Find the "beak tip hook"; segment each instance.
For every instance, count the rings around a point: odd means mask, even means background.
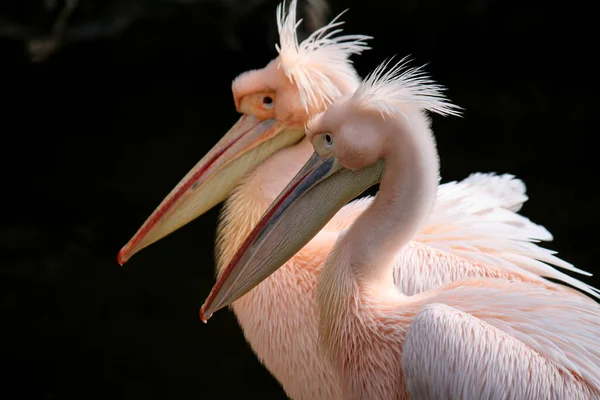
[[[203,305],[200,310],[199,315],[201,320],[206,324],[208,321],[212,316],[212,314],[208,315],[205,314],[205,306],[207,305]]]
[[[125,248],[124,248],[120,250],[117,256],[117,262],[122,268],[127,261],[128,259],[125,254]]]

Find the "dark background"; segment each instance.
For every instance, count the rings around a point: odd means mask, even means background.
[[[0,398],[83,399],[170,399],[247,397],[283,399],[284,393],[252,354],[230,310],[219,312],[204,326],[197,313],[214,282],[213,245],[218,208],[140,253],[121,269],[115,255],[167,193],[237,119],[230,89],[231,79],[247,69],[262,67],[275,56],[275,1],[157,1],[81,2],[64,28],[63,46],[42,56],[26,52],[32,40],[57,38],[48,33],[57,13],[44,11],[38,1],[7,2],[0,5],[2,123],[1,166],[3,180],[0,236]],[[597,162],[597,35],[591,8],[571,2],[558,5],[492,0],[373,0],[365,1],[331,1],[329,19],[348,6],[346,32],[373,35],[373,50],[353,59],[362,76],[389,55],[410,55],[448,89],[451,100],[466,108],[465,118],[434,118],[444,181],[459,180],[476,171],[515,174],[527,183],[530,200],[521,211],[556,235],[552,247],[566,260],[590,272],[600,273],[594,259],[598,245]],[[600,286],[598,276],[582,280]]]

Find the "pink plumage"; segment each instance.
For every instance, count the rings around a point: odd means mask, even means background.
[[[228,197],[218,226],[217,263],[219,282],[224,280],[224,272],[265,211],[307,160],[312,152],[311,139],[304,136],[304,123],[324,112],[337,100],[347,99],[359,88],[360,80],[348,58],[367,49],[367,35],[342,36],[330,33],[342,23],[337,19],[300,44],[296,39],[295,0],[287,13],[280,6],[277,13],[281,42],[278,47],[279,56],[262,69],[246,72],[235,79],[232,86],[236,108],[244,115],[206,157],[198,163],[157,209],[120,254],[125,261],[136,252],[173,231]],[[404,397],[404,381],[388,373],[398,370],[400,359],[394,359],[403,345],[422,335],[388,338],[381,336],[382,347],[373,349],[380,336],[362,335],[380,326],[382,334],[393,328],[381,323],[394,321],[365,296],[371,289],[353,284],[357,292],[346,293],[357,310],[339,308],[340,312],[365,312],[357,315],[360,326],[347,325],[329,340],[318,330],[327,327],[319,311],[317,284],[323,287],[323,265],[340,236],[348,235],[360,215],[374,203],[373,198],[363,198],[347,204],[324,226],[320,233],[279,269],[247,294],[233,303],[232,307],[246,338],[258,357],[281,384],[287,395],[294,399],[347,399],[349,395],[345,390],[361,385],[362,379],[371,381],[356,392],[364,398]],[[593,294],[594,289],[550,266],[581,272],[534,243],[553,239],[548,231],[516,213],[527,199],[523,182],[509,175],[475,174],[462,181],[437,185],[430,213],[408,243],[390,255],[393,293],[418,297],[465,279],[495,278],[500,286],[504,279],[514,282],[526,282],[526,288],[569,298],[566,302],[594,303],[579,293],[541,278],[545,276],[564,281]],[[380,94],[388,93],[400,100],[420,95],[426,76],[413,74],[412,84],[394,92],[392,75],[387,85],[382,79],[371,80],[383,91],[369,92],[364,84],[360,87],[370,100],[370,105],[389,122],[398,108],[405,119],[413,114]],[[429,326],[444,331],[443,318],[436,322],[429,319],[447,310],[433,305],[411,310],[414,326]],[[430,104],[429,110],[451,113],[458,109],[443,101]],[[382,353],[386,355],[373,364],[348,349],[361,349],[365,358]],[[532,359],[545,362],[531,347],[521,344]],[[348,345],[346,352],[337,351],[330,343],[337,340]],[[416,382],[407,385],[427,398],[427,391]],[[500,339],[510,335],[495,326],[491,334]],[[437,344],[422,340],[413,349],[426,349]],[[364,360],[364,367],[356,377],[348,367],[359,367]],[[462,381],[464,393],[477,388]],[[445,376],[431,376],[431,381],[442,383]],[[402,357],[417,356],[422,350],[404,353]],[[465,322],[476,316],[459,314]],[[400,349],[385,347],[384,343],[400,345]],[[317,127],[315,118],[309,127],[313,132]],[[253,132],[265,132],[260,136],[252,137]],[[439,364],[432,372],[441,373]],[[409,364],[419,369],[419,362]],[[426,96],[419,101],[433,100]],[[425,361],[439,360],[433,356]]]
[[[238,281],[220,281],[218,288],[229,295],[212,294],[204,307],[221,308],[249,287],[259,284],[263,269],[272,269],[281,243],[308,243],[296,256],[247,295],[233,303],[239,319],[246,314],[245,324],[251,324],[257,310],[265,312],[259,322],[287,334],[287,351],[314,351],[313,357],[326,359],[339,379],[342,399],[471,398],[597,398],[600,394],[600,305],[585,295],[539,278],[538,273],[567,281],[598,298],[600,291],[553,269],[547,263],[583,273],[534,244],[535,240],[551,240],[549,232],[515,213],[526,198],[523,184],[510,176],[474,175],[463,182],[438,186],[439,161],[426,110],[446,114],[452,108],[441,95],[439,87],[401,64],[385,73],[385,63],[363,82],[354,95],[339,98],[328,110],[312,118],[306,133],[316,152],[280,194],[258,225],[260,242],[245,243],[237,253],[243,255],[228,266]],[[323,230],[313,237],[311,218],[325,220],[339,207],[324,193],[341,190],[338,176],[349,176],[343,184],[363,188],[381,182],[376,198],[357,201],[341,209]],[[268,297],[279,289],[282,296],[292,293],[293,300],[267,315],[262,295],[266,295],[265,284],[270,285]],[[302,349],[295,340],[303,335],[291,330],[290,323],[309,331],[318,319],[318,342],[300,341]],[[289,277],[313,273],[305,290],[298,293]],[[289,221],[297,221],[292,229],[277,228]],[[271,361],[288,362],[280,353]],[[369,168],[379,165],[381,173],[373,174]],[[269,248],[269,255],[260,252],[261,246]],[[312,292],[316,281],[316,307]],[[304,305],[296,301],[304,294]],[[258,341],[265,344],[269,334]]]

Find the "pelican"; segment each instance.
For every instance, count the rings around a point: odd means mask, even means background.
[[[428,280],[427,274],[444,275],[453,270],[495,268],[502,264],[510,272],[524,267],[541,268],[548,255],[525,235],[519,235],[510,224],[511,212],[471,212],[486,199],[475,194],[442,218],[435,215],[439,194],[439,159],[427,112],[448,115],[456,114],[456,108],[443,94],[442,89],[418,68],[408,68],[405,59],[391,68],[384,62],[352,94],[338,98],[330,108],[310,119],[305,134],[314,146],[314,154],[270,206],[221,275],[200,311],[206,321],[215,311],[239,299],[277,269],[301,248],[328,249],[317,282],[317,308],[306,302],[305,308],[318,316],[318,331],[323,353],[340,379],[343,399],[466,398],[588,399],[600,397],[600,306],[590,298],[574,291],[558,290],[526,280],[467,276],[412,295],[404,292],[396,277]],[[379,182],[379,193],[347,229],[335,232],[321,230],[350,199]],[[413,244],[433,216],[436,223],[427,249]],[[600,291],[577,280],[577,287],[598,299]],[[435,242],[449,242],[439,247]]]
[[[118,262],[122,265],[136,253],[193,220],[227,198],[217,231],[216,256],[217,275],[224,268],[269,205],[311,155],[312,149],[310,142],[304,138],[304,125],[310,116],[322,111],[337,97],[352,93],[361,82],[350,61],[350,57],[369,49],[366,42],[372,38],[365,35],[341,35],[341,14],[299,44],[297,37],[296,0],[292,0],[286,13],[282,2],[277,9],[277,26],[281,42],[276,47],[279,55],[264,68],[243,73],[233,80],[232,89],[236,108],[242,115],[238,121],[210,151],[192,169],[169,194],[118,254]],[[278,381],[290,398],[312,400],[324,399],[341,400],[341,390],[337,379],[327,362],[315,351],[317,334],[315,318],[305,329],[306,318],[314,318],[308,313],[299,312],[306,302],[315,302],[315,274],[301,263],[312,261],[303,256],[259,287],[255,292],[233,306],[233,310],[248,342],[259,359]],[[346,215],[333,221],[334,227],[347,225],[352,221]],[[285,360],[280,356],[285,353],[289,356]]]
[[[296,0],[285,14],[283,3],[277,9],[277,22],[280,38],[279,55],[264,68],[243,73],[234,80],[232,86],[234,102],[242,117],[215,146],[176,186],[119,253],[119,264],[123,264],[136,253],[193,220],[227,198],[217,231],[217,273],[219,277],[269,205],[312,154],[311,143],[304,136],[304,125],[308,118],[326,109],[335,98],[353,93],[361,82],[348,58],[369,48],[365,42],[371,38],[363,35],[340,35],[340,16],[301,43],[297,39]],[[327,244],[320,248],[307,248],[294,257],[283,267],[253,291],[232,306],[246,339],[260,360],[280,383],[288,396],[294,399],[341,399],[341,387],[328,362],[317,350],[316,282],[323,260],[330,248]],[[464,206],[464,196],[477,194],[487,199],[483,207],[469,209],[472,214],[485,213],[505,218],[506,226],[518,239],[522,236],[539,240],[552,240],[549,232],[516,213],[527,198],[522,182],[509,175],[475,174],[461,182],[440,185],[435,214],[440,222]],[[533,281],[556,288],[537,275],[543,275],[565,280],[568,276],[532,260],[529,264],[518,268],[496,262],[495,267],[462,265],[444,272],[424,273],[414,280],[410,274],[397,277],[407,292],[416,293],[465,276],[490,276]],[[323,230],[337,233],[348,226],[371,202],[368,198],[351,203],[338,213]],[[422,231],[416,246],[436,240],[437,245],[451,246],[457,251],[462,239],[457,237],[455,242],[437,240],[440,235],[452,235],[454,231],[436,232],[437,223],[433,217],[431,224]],[[537,256],[566,269],[569,265],[540,250]],[[505,249],[516,253],[519,248]],[[482,253],[482,257],[494,256]]]

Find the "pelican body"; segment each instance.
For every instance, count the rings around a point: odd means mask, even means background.
[[[308,302],[304,307],[318,317],[319,349],[340,379],[343,399],[517,398],[522,399],[564,398],[589,399],[600,397],[600,306],[588,296],[561,286],[528,277],[532,271],[547,275],[558,272],[542,261],[561,265],[511,221],[515,214],[505,208],[488,209],[483,196],[472,192],[471,203],[456,206],[456,201],[440,202],[439,161],[427,111],[452,116],[457,110],[442,94],[440,88],[418,69],[409,69],[402,61],[388,71],[385,62],[359,86],[354,94],[338,98],[328,110],[313,117],[305,130],[316,152],[273,202],[218,279],[200,312],[206,320],[217,310],[253,294],[253,288],[279,269],[297,251],[323,255],[311,261],[323,263],[316,285],[316,306]],[[342,212],[347,201],[378,182],[381,190],[348,228],[340,231],[327,231],[328,223]],[[600,291],[572,278],[563,278],[590,295],[600,298]],[[437,284],[427,285],[431,276],[438,276]],[[413,291],[404,289],[408,286],[404,281],[413,281]],[[501,272],[492,278],[490,271]],[[422,286],[415,291],[415,281]]]
[[[232,89],[236,109],[243,115],[215,146],[180,182],[163,201],[119,253],[118,260],[121,266],[136,253],[193,220],[226,199],[217,230],[216,257],[218,277],[269,205],[310,156],[313,147],[305,137],[304,126],[310,116],[325,110],[335,98],[354,91],[361,82],[348,58],[369,48],[366,44],[370,37],[363,35],[341,35],[339,16],[299,44],[297,39],[296,0],[292,0],[286,14],[283,2],[276,11],[280,42],[276,47],[279,55],[264,68],[245,72],[233,80]],[[303,254],[293,260],[258,289],[232,307],[248,342],[260,360],[280,383],[288,396],[294,399],[342,399],[339,381],[327,361],[316,352],[317,332],[317,318],[304,310],[307,301],[316,304],[316,273],[309,265],[321,265],[308,254]],[[338,225],[346,224],[346,220],[337,220]]]
[[[286,15],[283,4],[278,7],[277,18],[280,41],[277,50],[279,55],[264,68],[243,73],[232,82],[235,107],[242,115],[238,121],[180,182],[163,201],[119,253],[119,263],[123,264],[136,253],[193,220],[226,199],[218,226],[216,250],[217,276],[222,278],[262,215],[309,158],[313,151],[311,141],[305,137],[305,125],[310,118],[326,110],[335,99],[353,93],[361,82],[349,60],[350,56],[368,49],[365,35],[339,35],[340,16],[299,44],[296,35],[296,0],[293,0]],[[347,228],[372,200],[367,198],[349,204],[338,212],[322,230],[332,238],[297,250],[286,259],[285,265],[232,306],[246,339],[260,360],[281,384],[287,395],[294,399],[344,399],[339,375],[318,347],[317,282],[323,263],[339,232]],[[419,270],[423,264],[420,257],[437,257],[431,245],[457,247],[452,242],[439,240],[440,235],[450,235],[459,241],[452,231],[438,232],[439,223],[462,207],[463,199],[472,193],[488,200],[485,205],[476,209],[469,205],[472,214],[485,213],[502,218],[512,237],[551,240],[551,234],[516,213],[526,198],[523,184],[510,175],[498,176],[479,174],[460,182],[440,185],[433,221],[419,233],[419,238],[410,245],[420,254],[412,265]],[[415,293],[447,283],[466,276],[489,276],[531,281],[554,290],[565,290],[541,278],[542,274],[564,280],[567,276],[535,260],[530,260],[527,266],[470,264],[452,265],[443,274],[434,269],[418,274],[398,268],[396,279],[406,292]],[[571,266],[545,252],[538,251],[539,257],[566,268]]]

